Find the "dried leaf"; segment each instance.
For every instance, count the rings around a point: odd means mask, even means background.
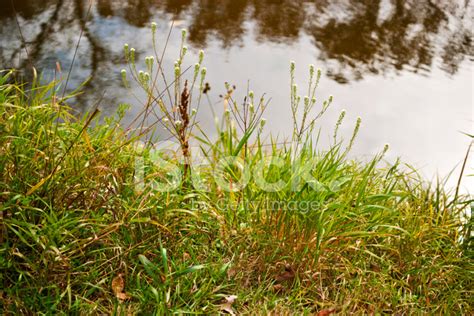
[[[236,315],[231,305],[234,303],[237,298],[237,296],[236,295],[232,295],[225,298],[225,302],[221,304],[221,310],[226,312],[233,316],[235,316]]]
[[[129,297],[130,296],[123,292],[125,286],[125,282],[123,278],[123,276],[120,272],[112,281],[112,290],[114,294],[118,299],[122,301],[128,299]]]
[[[231,268],[227,270],[227,278],[230,279],[234,278],[234,275],[235,277],[238,271],[236,267],[231,267]]]
[[[90,152],[94,152],[94,149],[92,145],[91,144],[90,138],[87,132],[85,131],[84,130],[83,137],[83,138]]]
[[[284,289],[283,285],[279,284],[275,284],[273,287],[273,288],[276,293],[280,293],[284,292],[285,289]]]
[[[116,296],[119,300],[123,301],[128,299],[130,297],[125,293],[117,293]]]
[[[31,188],[30,188],[26,194],[28,196],[32,194],[42,186],[48,180],[50,179],[53,174],[51,174],[46,177],[42,179],[35,185]]]
[[[295,272],[293,268],[289,265],[285,265],[285,270],[278,276],[274,279],[278,282],[290,281],[294,279],[295,277]]]
[[[115,295],[122,292],[124,288],[124,280],[122,274],[117,275],[112,281],[112,289]]]
[[[334,309],[324,309],[326,310],[322,310],[318,312],[317,316],[328,316],[336,312],[336,310]]]
[[[191,257],[189,253],[185,252],[183,254],[183,261],[187,261],[191,260]]]

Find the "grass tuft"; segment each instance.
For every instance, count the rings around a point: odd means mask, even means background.
[[[308,116],[314,105],[314,91],[321,75],[310,69],[310,96],[303,99],[302,123],[294,125],[293,145],[262,141],[264,98],[256,102],[251,91],[241,107],[232,99],[230,86],[224,99],[229,110],[224,115],[217,139],[192,133],[191,94],[201,65],[196,66],[194,79],[174,91],[178,112],[163,107],[169,92],[155,95],[156,83],[152,83],[154,59],[147,57],[149,72],[138,79],[148,92],[143,114],[160,113],[171,122],[167,127],[179,137],[180,150],[185,150],[186,163],[176,164],[176,155],[155,149],[152,141],[139,146],[146,128],[145,118],[137,119],[140,129],[124,128],[120,123],[126,109],[122,106],[116,115],[100,121],[96,111],[79,119],[72,115],[64,100],[55,98],[58,83],[29,87],[9,82],[12,73],[3,73],[0,79],[0,201],[1,227],[0,268],[0,310],[5,314],[67,313],[88,314],[212,314],[235,311],[240,314],[363,314],[390,313],[470,314],[473,310],[472,218],[466,223],[461,216],[471,201],[466,197],[446,191],[441,184],[428,185],[413,171],[409,171],[399,163],[386,167],[381,162],[387,148],[366,163],[351,160],[346,157],[354,138],[345,148],[334,132],[334,145],[323,152],[312,140],[315,119],[327,109],[333,98],[325,103],[314,120]],[[206,164],[191,166],[188,140],[192,137],[198,142]],[[175,168],[190,184],[163,191],[156,183],[170,183]],[[292,91],[292,112],[297,119],[300,98]],[[182,47],[175,80],[181,76],[181,63],[186,50]],[[201,79],[199,103],[204,85]],[[361,124],[357,121],[353,139]],[[199,186],[188,179],[200,179]],[[335,126],[342,124],[343,113]],[[176,123],[177,114],[182,122]]]

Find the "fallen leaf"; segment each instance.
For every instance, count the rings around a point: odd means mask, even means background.
[[[122,301],[127,299],[130,297],[125,293],[123,291],[125,286],[125,282],[123,278],[123,276],[120,272],[112,281],[112,290],[114,294],[118,299]]]
[[[285,270],[278,276],[274,279],[278,282],[281,282],[293,280],[295,277],[295,272],[293,268],[289,265],[285,265]]]
[[[237,298],[237,296],[235,295],[231,295],[225,298],[225,302],[221,304],[221,310],[226,312],[233,316],[235,316],[236,315],[231,305],[234,303]]]
[[[123,301],[128,299],[130,297],[127,294],[122,292],[123,293],[117,293],[116,296],[119,300]]]
[[[284,291],[285,290],[283,286],[284,285],[279,284],[275,284],[273,287],[273,288],[276,293],[280,293]]]
[[[122,292],[125,284],[124,281],[122,274],[118,274],[112,281],[112,289],[115,295]]]
[[[324,309],[326,310],[322,310],[318,312],[317,316],[328,316],[336,312],[336,310],[334,309]]]
[[[231,267],[231,268],[227,270],[227,277],[228,279],[232,279],[237,273],[238,271],[236,267]]]

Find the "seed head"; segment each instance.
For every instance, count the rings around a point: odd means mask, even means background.
[[[290,64],[290,71],[293,72],[294,72],[295,68],[295,61],[291,61]]]
[[[249,104],[249,109],[251,113],[254,113],[255,109],[254,108],[254,104],[252,103]]]
[[[126,42],[124,45],[124,55],[127,60],[129,57],[129,46]]]
[[[203,64],[202,63],[204,56],[204,52],[205,51],[201,50],[199,52],[199,64]]]
[[[124,68],[123,70],[122,68],[121,73],[122,80],[125,86],[127,86],[127,72]]]
[[[135,48],[131,48],[130,51],[130,59],[133,65],[135,62]]]
[[[307,96],[304,97],[304,102],[305,106],[308,106],[309,104],[309,97]]]

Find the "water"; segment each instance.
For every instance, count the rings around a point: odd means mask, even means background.
[[[89,1],[77,0],[40,1],[14,0],[14,10],[10,0],[0,0],[0,68],[13,67],[25,69],[32,63],[41,70],[45,79],[53,78],[57,60],[61,64],[64,77],[69,68],[80,33],[84,29],[69,86],[74,87],[90,76],[92,81],[85,87],[88,92],[76,99],[78,110],[84,111],[103,95],[100,107],[105,113],[114,111],[119,103],[130,102],[133,106],[128,119],[140,110],[139,102],[121,85],[120,70],[125,67],[122,55],[124,42],[139,50],[141,58],[152,53],[149,25],[153,20],[158,23],[159,45],[163,46],[172,20],[175,26],[167,51],[165,65],[171,65],[177,56],[181,28],[188,28],[190,53],[186,61],[192,65],[197,59],[197,50],[204,49],[209,82],[212,88],[209,97],[217,112],[223,108],[218,95],[225,92],[224,80],[236,85],[237,99],[250,87],[258,95],[264,93],[272,98],[266,114],[269,131],[283,139],[290,135],[291,125],[289,107],[289,60],[296,60],[299,85],[303,88],[307,78],[307,64],[314,64],[324,71],[318,94],[320,103],[330,95],[335,95],[334,105],[320,124],[322,144],[327,143],[338,115],[343,108],[347,110],[347,120],[342,129],[343,135],[350,135],[356,117],[361,116],[363,120],[361,132],[353,152],[354,156],[363,158],[380,151],[385,143],[390,143],[389,161],[399,156],[416,167],[427,177],[446,176],[456,165],[455,175],[459,174],[459,167],[470,141],[462,132],[473,133],[473,53],[472,32],[474,12],[472,1],[407,1],[399,0],[367,1],[345,0],[334,1],[236,0],[205,1],[183,0],[95,0],[88,16]],[[204,107],[199,119],[204,128],[212,128],[213,120],[208,109]],[[26,58],[17,23],[20,25],[30,59]],[[464,187],[474,191],[473,178],[465,178]],[[471,158],[468,173],[474,172]]]

